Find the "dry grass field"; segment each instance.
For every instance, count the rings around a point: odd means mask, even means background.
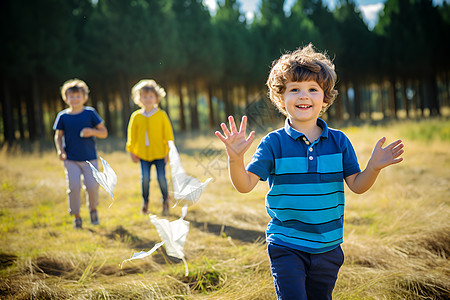
[[[198,202],[189,208],[186,219],[191,224],[185,247],[189,275],[185,276],[184,264],[167,256],[162,247],[145,259],[126,262],[121,270],[119,264],[134,253],[151,249],[160,239],[148,216],[141,215],[139,169],[124,151],[124,141],[111,138],[98,141],[99,155],[107,160],[118,176],[114,203],[104,189],[100,188],[99,226],[91,226],[86,205],[82,205],[83,230],[72,229],[72,220],[67,211],[63,165],[57,158],[51,142],[26,147],[22,145],[0,151],[0,299],[276,299],[264,239],[264,232],[268,219],[263,205],[268,183],[260,182],[250,194],[239,194],[229,182],[225,155],[221,143],[212,133],[176,135],[176,142],[185,170],[202,181],[209,177],[213,179]],[[450,299],[450,120],[429,120],[419,122],[412,121],[374,126],[350,127],[341,128],[351,139],[358,154],[361,167],[365,167],[375,142],[384,135],[391,141],[401,137],[406,145],[405,160],[400,164],[383,170],[374,187],[362,196],[347,191],[343,249],[347,258],[339,274],[334,294],[334,299]],[[151,182],[151,213],[161,215],[160,193],[156,181]],[[171,209],[169,220],[175,220],[181,216],[181,206]],[[259,134],[246,157],[247,162],[263,134]]]

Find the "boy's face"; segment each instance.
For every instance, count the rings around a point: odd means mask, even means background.
[[[145,108],[152,108],[159,102],[156,93],[152,91],[147,91],[143,90],[141,91],[140,92],[140,101]]]
[[[66,95],[66,101],[69,106],[73,109],[81,109],[88,99],[86,95],[82,92],[80,91],[76,91],[78,92],[67,92]]]
[[[286,85],[286,89],[283,96],[285,104],[285,108],[288,116],[292,124],[295,125],[295,123],[301,124],[310,121],[316,121],[321,111],[328,105],[324,101],[324,91],[316,81],[303,81],[301,82],[288,82]]]

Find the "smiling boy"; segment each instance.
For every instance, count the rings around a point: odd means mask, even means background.
[[[318,117],[333,103],[338,93],[335,88],[336,76],[333,63],[323,54],[316,52],[311,44],[291,53],[287,53],[274,62],[267,83],[271,100],[286,117],[285,126],[268,134],[262,139],[247,168],[244,167],[243,157],[253,141],[255,133],[251,132],[247,139],[245,136],[247,117],[243,116],[239,132],[232,116],[229,117],[230,131],[223,122],[221,125],[224,135],[216,131],[216,136],[224,143],[229,159],[229,172],[232,183],[239,192],[245,193],[251,191],[259,180],[268,181],[269,191],[266,196],[266,209],[271,218],[266,231],[266,238],[271,265],[271,269],[278,299],[331,299],[338,272],[345,259],[340,245],[343,241],[344,193],[344,180],[352,192],[362,193],[370,189],[382,168],[402,161],[403,145],[399,139],[383,149],[385,138],[379,139],[365,170],[361,172],[352,144],[343,132],[328,127],[325,121]]]

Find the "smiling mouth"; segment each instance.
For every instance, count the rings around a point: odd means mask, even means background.
[[[312,106],[313,105],[303,104],[301,105],[296,105],[297,108],[304,109],[311,108]]]

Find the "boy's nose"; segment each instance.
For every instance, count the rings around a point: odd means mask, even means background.
[[[306,91],[300,90],[299,94],[299,98],[307,98],[308,97],[308,93]]]

